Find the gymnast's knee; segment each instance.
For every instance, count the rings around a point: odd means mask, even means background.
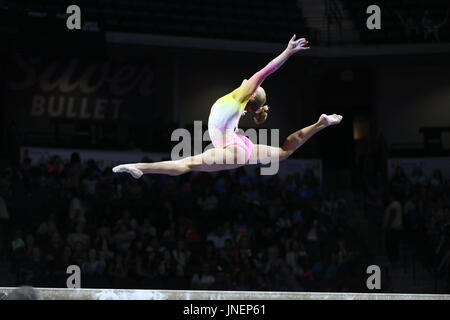
[[[185,159],[180,159],[182,160],[175,161],[175,168],[168,173],[168,175],[173,176],[177,176],[182,175],[190,172],[194,170],[190,166]]]
[[[291,150],[284,149],[282,146],[280,149],[279,157],[279,161],[282,161],[290,157],[293,153],[293,151]]]

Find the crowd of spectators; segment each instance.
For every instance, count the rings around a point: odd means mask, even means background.
[[[437,279],[444,279],[447,286],[446,290],[450,289],[450,185],[439,169],[434,170],[430,176],[425,176],[421,167],[415,167],[407,174],[402,167],[398,166],[394,170],[393,174],[389,181],[389,186],[385,202],[380,190],[369,186],[366,199],[366,213],[369,220],[375,225],[379,227],[380,233],[383,237],[386,252],[392,265],[401,265],[405,263],[400,247],[410,246],[413,250],[412,261],[420,262]]]
[[[430,12],[430,10],[424,10],[421,18],[419,23],[417,18],[410,12],[406,11],[406,14],[402,15],[398,10],[394,10],[395,15],[396,14],[404,29],[405,38],[409,41],[416,41],[423,40],[421,41],[439,42],[441,41],[440,32],[443,27],[445,27],[448,21],[448,17],[449,9],[447,9],[444,16],[441,15],[437,16],[435,12]]]
[[[324,190],[311,170],[282,178],[278,175],[271,176],[251,175],[243,169],[221,172],[215,175],[208,173],[195,173],[174,177],[162,175],[146,175],[138,181],[125,174],[113,174],[108,166],[102,170],[91,160],[83,162],[75,152],[66,164],[56,155],[42,163],[34,163],[28,158],[17,168],[5,168],[0,175],[0,205],[4,204],[4,218],[2,222],[1,257],[8,262],[16,284],[49,287],[66,287],[68,265],[78,265],[81,269],[81,287],[126,288],[309,291],[365,291],[366,268],[370,260],[370,254],[363,242],[348,225],[353,213],[344,199],[333,192]]]
[[[386,0],[379,0],[376,4],[369,0],[354,1],[350,0],[341,0],[349,16],[360,33],[362,42],[371,43],[425,43],[430,42],[437,43],[441,42],[445,43],[449,41],[450,37],[450,25],[448,21],[450,10],[448,1],[442,0],[430,0],[426,1],[418,0],[402,0],[398,1]],[[372,5],[376,5],[380,10],[380,16],[381,28],[375,31],[367,28],[366,23],[368,16],[365,10]]]

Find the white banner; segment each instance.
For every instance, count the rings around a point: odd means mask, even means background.
[[[170,158],[170,153],[160,153],[136,151],[104,150],[72,149],[48,148],[26,147],[21,147],[21,154],[22,162],[26,154],[32,161],[32,165],[36,165],[49,162],[47,161],[51,156],[58,155],[64,163],[69,163],[71,156],[74,152],[78,153],[83,164],[84,164],[91,159],[95,161],[98,167],[102,170],[107,167],[112,167],[119,164],[141,162],[143,157],[147,157],[154,161],[159,161],[165,158]]]

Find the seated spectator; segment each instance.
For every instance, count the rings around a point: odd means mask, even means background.
[[[83,170],[80,157],[78,153],[74,152],[71,156],[70,162],[66,168],[65,173],[67,178],[66,185],[67,188],[79,189],[81,176]]]
[[[429,186],[430,190],[433,194],[437,196],[440,195],[443,189],[442,189],[445,183],[442,173],[440,170],[436,169],[435,171],[434,169],[432,176],[429,181]]]
[[[67,196],[69,200],[69,210],[68,214],[71,221],[73,225],[77,225],[79,223],[85,223],[86,221],[84,214],[85,214],[85,210],[81,200],[74,192],[69,190],[67,194]]]
[[[176,243],[177,229],[176,222],[172,220],[171,219],[169,226],[169,228],[165,230],[164,231],[162,234],[162,241],[167,244],[167,245]]]
[[[43,281],[44,281],[47,274],[47,270],[46,266],[45,261],[42,257],[41,249],[38,247],[33,247],[32,255],[26,259],[24,263],[21,267],[20,272],[23,277],[22,279],[24,283],[33,285],[38,286],[42,285]]]
[[[142,225],[139,228],[139,234],[140,238],[146,240],[157,236],[157,232],[156,228],[152,225],[150,218],[146,217],[148,218],[144,218]]]
[[[142,257],[143,256],[138,256],[136,260],[136,274],[139,280],[153,279],[156,274],[157,264],[156,257],[156,253],[154,252],[149,252],[146,256]]]
[[[303,218],[302,211],[303,210],[297,209],[293,211],[292,215],[292,219],[293,225],[297,225],[302,222]]]
[[[389,259],[392,264],[394,264],[398,261],[399,257],[399,248],[401,232],[403,228],[403,218],[402,207],[401,202],[394,197],[392,197],[390,202],[388,206],[385,211],[383,227],[385,231],[385,240],[386,248]]]
[[[287,270],[283,260],[279,256],[279,250],[277,246],[272,246],[267,249],[267,261],[264,267],[263,271],[266,277],[266,281],[274,288],[279,288],[278,286],[282,285],[279,280],[286,280],[282,278],[286,275]]]
[[[82,184],[84,192],[87,197],[94,197],[96,193],[97,180],[92,172],[89,172],[87,176],[83,179],[82,180]]]
[[[252,250],[250,247],[249,240],[247,236],[244,236],[239,242],[239,251],[240,259],[242,259],[246,258],[251,259],[252,257]]]
[[[215,282],[215,278],[212,274],[210,270],[210,266],[208,263],[204,263],[202,266],[201,272],[197,273],[194,274],[192,278],[191,283],[193,289],[198,289],[207,290],[211,288],[214,284]]]
[[[183,266],[181,267],[185,267],[189,262],[191,256],[191,252],[185,247],[185,242],[182,240],[178,240],[176,250],[175,248],[172,252],[173,257],[177,264]]]
[[[292,273],[296,276],[300,276],[303,272],[303,270],[301,266],[300,261],[302,258],[307,256],[307,254],[304,248],[303,249],[303,245],[296,240],[291,240],[293,241],[287,241],[286,248],[286,258],[285,256],[286,263],[291,269]]]
[[[52,239],[53,234],[58,233],[58,228],[56,222],[56,218],[54,214],[51,214],[48,219],[47,221],[41,223],[38,228],[36,232],[36,234],[41,243],[48,244],[51,242],[51,237]]]
[[[204,212],[208,214],[212,212],[217,209],[218,202],[218,198],[213,194],[211,188],[207,187],[203,196],[198,197],[197,203],[203,211]]]
[[[215,192],[219,195],[223,195],[229,192],[229,184],[226,173],[222,172],[217,176],[216,181],[214,187],[215,188]]]
[[[168,250],[164,250],[162,254],[161,264],[161,268],[164,268],[164,274],[169,275],[171,275],[173,272],[175,268],[175,264],[170,251]]]
[[[312,269],[314,276],[314,278],[319,280],[322,279],[323,274],[324,270],[324,267],[321,261],[317,261],[313,264]]]
[[[190,221],[185,221],[186,224],[182,227],[180,226],[179,230],[181,234],[184,234],[186,242],[190,244],[194,244],[198,243],[202,240],[199,234],[198,229],[196,225]],[[183,230],[184,232],[180,231]]]
[[[102,276],[104,272],[105,268],[105,262],[101,254],[98,260],[97,257],[97,253],[95,249],[91,248],[89,251],[88,257],[87,261],[84,262],[81,267],[83,274],[89,277],[96,276]]]
[[[303,267],[302,265],[303,272],[301,276],[303,283],[310,285],[310,282],[314,281],[314,273],[310,262],[308,261],[306,261],[304,265]]]
[[[232,245],[232,241],[230,239],[226,239],[228,240],[225,240],[225,244],[224,248],[220,250],[220,257],[223,264],[228,264],[229,266],[238,265],[240,261],[239,256],[239,250]]]
[[[72,254],[72,250],[70,246],[65,246],[62,251],[62,255],[61,255],[56,258],[54,271],[54,275],[57,276],[66,276],[67,267],[71,265],[76,265],[76,261],[73,258]]]
[[[338,201],[334,192],[329,192],[326,197],[325,197],[321,207],[320,211],[329,216],[331,216],[337,211],[338,207]]]
[[[70,245],[73,249],[78,244],[82,245],[81,246],[81,250],[85,250],[89,247],[90,243],[90,236],[84,232],[84,226],[82,223],[78,223],[76,227],[74,232],[70,234],[67,238],[67,244]]]
[[[213,286],[212,285],[211,290],[230,290],[232,285],[231,277],[226,274],[221,266],[217,266],[217,271],[215,274],[215,282]]]
[[[113,281],[116,279],[124,279],[126,278],[128,274],[128,269],[127,271],[126,265],[123,259],[123,255],[120,253],[118,253],[113,260],[109,265],[107,269],[107,274]]]
[[[204,248],[204,251],[201,256],[200,260],[205,263],[209,263],[211,265],[217,265],[219,261],[218,252],[215,248],[213,243],[210,241],[208,242],[207,242]]]
[[[237,275],[235,281],[232,285],[232,290],[245,291],[249,291],[250,289],[250,280],[248,275],[246,272],[240,271]]]
[[[76,265],[81,266],[82,266],[87,259],[87,254],[86,250],[81,243],[80,244],[79,242],[74,245],[73,250],[72,257],[75,262]]]
[[[113,249],[114,247],[114,241],[110,234],[110,229],[106,224],[104,221],[102,224],[103,226],[98,229],[94,241],[93,246],[99,254],[102,254],[107,260],[111,259],[114,255]]]
[[[422,169],[419,167],[415,167],[412,172],[410,179],[413,185],[413,186],[417,186],[419,187],[425,184],[425,177],[424,177]]]
[[[138,224],[136,219],[132,217],[130,210],[126,209],[125,211],[124,209],[121,219],[120,219],[117,221],[116,226],[121,226],[119,225],[124,224],[128,227],[135,230],[138,228]]]
[[[243,238],[248,237],[250,234],[250,229],[248,225],[248,224],[244,218],[244,215],[240,212],[237,217],[236,221],[234,223],[233,228],[233,232],[236,236],[236,241],[238,242]]]
[[[409,184],[409,181],[407,177],[404,172],[403,168],[399,166],[395,168],[394,174],[392,177],[390,182],[391,192],[397,194],[402,195],[405,193],[407,185]]]
[[[315,219],[306,235],[306,244],[310,251],[315,252],[317,252],[319,246],[320,240],[320,232],[319,228],[320,228],[318,220]]]
[[[174,277],[170,277],[168,280],[168,284],[167,285],[168,289],[177,290],[184,290],[189,289],[189,281],[185,274],[183,266],[179,263],[176,267]]]
[[[224,248],[225,244],[225,241],[228,239],[232,240],[232,235],[228,233],[225,233],[225,231],[223,225],[216,226],[216,230],[208,234],[207,239],[207,241],[211,241],[214,245],[215,248],[219,249]]]
[[[6,243],[7,239],[6,235],[8,234],[7,231],[10,217],[9,214],[4,198],[3,198],[0,193],[0,258],[4,256],[4,251],[5,253],[7,245]]]
[[[126,252],[130,247],[132,243],[136,236],[134,231],[128,227],[125,223],[123,223],[119,225],[117,233],[114,235],[114,239],[115,247],[122,252]]]
[[[287,211],[285,211],[282,216],[279,217],[276,223],[276,231],[279,232],[292,227],[292,222]]]
[[[338,258],[336,254],[332,254],[330,262],[329,262],[325,268],[324,276],[323,277],[325,281],[332,281],[336,275],[337,271],[337,264]]]
[[[26,254],[26,245],[24,240],[23,239],[22,230],[18,229],[15,233],[12,239],[11,243],[12,257],[15,265],[16,264],[20,264],[21,261],[25,258]]]
[[[46,246],[43,249],[43,253],[50,273],[53,274],[56,269],[57,259],[62,255],[63,247],[63,242],[59,233],[57,232],[56,232],[52,234],[50,243]]]
[[[47,172],[51,173],[56,172],[54,173],[60,174],[62,171],[63,170],[61,158],[59,156],[55,155],[54,155],[52,156],[51,156],[47,164]]]
[[[348,252],[346,247],[345,242],[343,239],[339,239],[338,242],[337,261],[338,265],[340,265],[347,261],[348,257]]]

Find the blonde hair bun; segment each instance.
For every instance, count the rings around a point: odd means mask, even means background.
[[[267,119],[268,115],[269,114],[265,111],[263,111],[261,110],[260,112],[256,114],[253,118],[254,122],[258,125],[262,123]]]

